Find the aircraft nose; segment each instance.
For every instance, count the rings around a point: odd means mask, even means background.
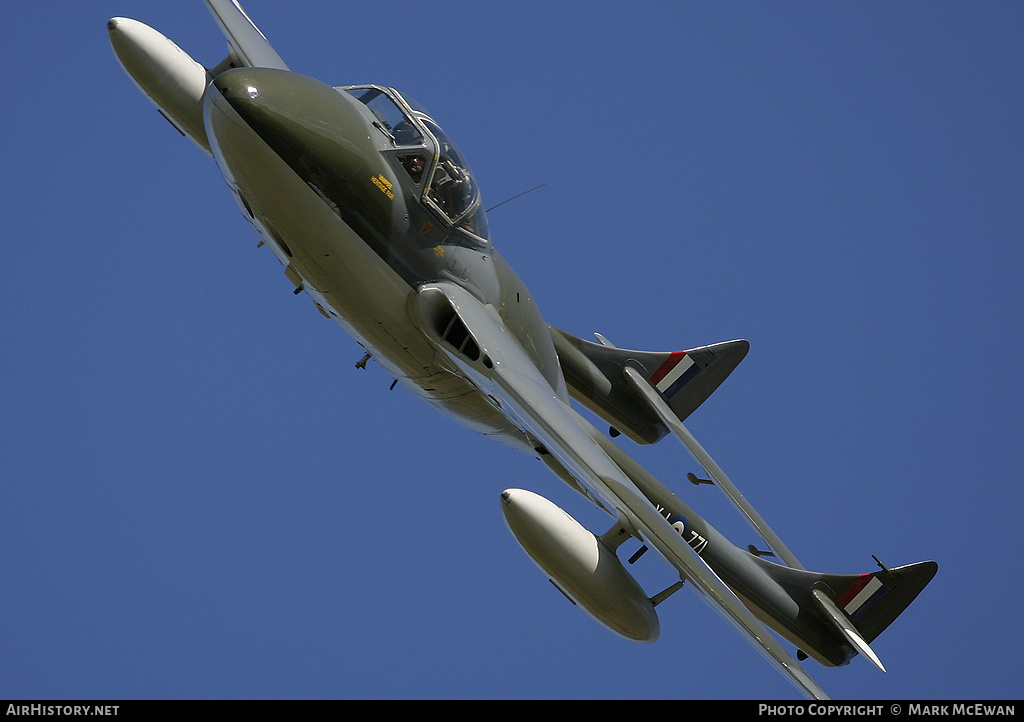
[[[373,180],[392,175],[377,145],[385,137],[374,129],[357,99],[318,80],[293,72],[275,69],[246,67],[229,70],[217,76],[207,94],[207,131],[215,137],[218,160],[230,173],[250,161],[238,157],[247,153],[237,142],[239,120],[260,138],[265,144],[348,222],[359,226],[361,234],[382,235],[390,232],[394,193],[385,194]]]
[[[352,97],[318,80],[293,72],[264,68],[236,68],[218,75],[213,82],[213,87],[247,125],[280,153],[287,148],[294,152],[298,146],[317,152],[342,145],[355,156],[378,153],[370,140],[370,125]]]
[[[345,97],[323,82],[299,74],[275,69],[246,67],[229,70],[217,76],[212,85],[245,122],[262,136],[264,131],[281,133],[291,126],[314,128],[317,124],[316,119],[336,121],[342,121],[337,130],[343,134],[348,125],[363,125],[362,119]],[[343,119],[337,115],[348,116]]]
[[[213,85],[233,106],[242,107],[249,101],[254,100],[260,95],[259,90],[261,88],[273,95],[280,92],[282,88],[290,84],[290,80],[286,76],[293,74],[284,71],[262,68],[243,67],[229,70],[222,73],[213,80]]]
[[[217,91],[237,110],[243,110],[249,101],[255,100],[259,95],[258,87],[262,84],[258,68],[255,73],[249,68],[239,69],[224,72],[213,80],[213,84]]]

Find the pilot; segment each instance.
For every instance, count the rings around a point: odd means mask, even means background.
[[[432,196],[444,212],[450,215],[459,215],[468,194],[468,177],[464,170],[458,166],[450,158],[443,158],[435,173],[431,186],[432,190]]]
[[[422,155],[410,155],[403,156],[399,159],[410,176],[415,183],[420,183],[425,167],[425,161]]]

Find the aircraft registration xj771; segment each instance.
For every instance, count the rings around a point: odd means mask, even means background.
[[[734,341],[669,353],[626,350],[578,338],[546,324],[523,282],[493,246],[475,178],[462,154],[428,111],[394,88],[376,85],[334,87],[290,70],[235,0],[205,0],[228,41],[229,55],[212,68],[200,65],[159,32],[135,20],[116,18],[107,23],[110,40],[122,66],[163,115],[216,162],[244,215],[283,266],[297,293],[306,292],[323,316],[336,321],[403,386],[460,423],[539,458],[557,476],[612,517],[611,529],[597,537],[548,500],[524,489],[503,491],[500,506],[515,538],[560,591],[608,628],[629,639],[650,643],[660,635],[656,607],[686,582],[737,628],[765,658],[809,698],[826,696],[775,635],[797,647],[797,657],[839,667],[860,653],[882,667],[869,645],[911,602],[938,570],[931,561],[855,575],[808,572],[681,423],[720,385],[747,353],[746,341]],[[634,443],[651,444],[669,435],[676,437],[761,534],[780,563],[732,544],[573,408],[573,398]],[[680,581],[651,597],[618,560],[617,548],[631,537],[659,554],[677,573]]]

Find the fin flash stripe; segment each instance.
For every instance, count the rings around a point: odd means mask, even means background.
[[[692,359],[683,350],[671,354],[668,358],[649,379],[651,383],[659,391],[667,397],[671,397],[700,370]]]
[[[868,612],[889,590],[872,574],[863,574],[838,598],[837,603],[848,615],[855,620]]]

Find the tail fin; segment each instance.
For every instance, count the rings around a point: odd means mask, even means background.
[[[667,402],[681,422],[711,395],[746,355],[750,345],[744,340],[731,341],[673,353],[629,350],[589,342],[549,326],[566,382],[574,398],[637,443],[648,444],[658,441],[668,433],[669,429],[654,411],[630,387],[623,376],[623,369],[628,366],[637,368]]]
[[[828,586],[837,605],[851,620],[867,642],[873,641],[905,610],[936,574],[939,565],[933,561],[926,561],[873,573],[848,576],[825,576],[822,582]]]
[[[801,649],[800,659],[809,656],[828,666],[839,666],[847,663],[858,653],[862,653],[884,670],[878,659],[867,645],[878,637],[912,602],[937,573],[938,565],[933,561],[926,561],[889,569],[884,567],[881,571],[857,575],[841,575],[821,574],[771,565],[773,576],[785,576],[784,583],[804,610],[821,620],[832,633],[799,639],[787,634]]]

